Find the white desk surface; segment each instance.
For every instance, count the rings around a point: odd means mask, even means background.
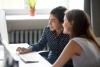
[[[36,56],[39,60],[39,62],[37,63],[24,63],[20,58],[18,55],[17,51],[16,53],[16,48],[19,47],[28,47],[28,44],[24,44],[26,43],[22,44],[9,44],[5,46],[8,51],[13,58],[15,60],[19,61],[19,67],[24,67],[22,66],[27,67],[51,67],[52,65],[40,55],[39,56],[38,52],[32,52],[28,54],[33,55],[33,58],[35,54],[35,58]]]

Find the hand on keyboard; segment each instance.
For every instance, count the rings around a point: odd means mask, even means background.
[[[32,51],[32,48],[29,48],[19,47],[15,50],[17,51],[21,54],[23,54],[28,53]]]

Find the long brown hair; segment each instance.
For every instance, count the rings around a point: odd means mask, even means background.
[[[66,17],[70,23],[71,25],[72,23],[71,34],[71,38],[76,37],[83,37],[88,39],[89,40],[93,41],[95,44],[96,42],[96,44],[100,49],[100,46],[96,39],[96,37],[91,29],[91,26],[89,16],[87,15],[88,14],[83,11],[78,9],[75,9],[67,12],[66,13]]]

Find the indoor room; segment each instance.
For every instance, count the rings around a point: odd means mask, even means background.
[[[60,61],[64,61],[62,59],[63,55],[62,51],[64,51],[63,49],[67,47],[66,45],[71,41],[69,33],[68,31],[68,36],[67,40],[62,40],[67,37],[65,36],[64,35],[64,26],[66,18],[69,19],[66,17],[68,13],[70,14],[71,11],[78,10],[82,11],[88,15],[91,29],[95,35],[96,39],[97,43],[95,44],[100,43],[100,30],[99,32],[100,26],[100,18],[99,20],[100,14],[100,10],[99,3],[100,5],[100,0],[0,0],[0,67],[57,67],[61,67],[60,65]],[[64,20],[62,22],[57,25],[60,27],[59,25],[61,25],[61,29],[57,27],[56,26],[55,24],[53,27],[53,22],[56,22],[56,20],[51,18],[57,18],[59,23],[61,21],[58,19]],[[68,66],[69,67],[76,67],[74,64],[73,57],[71,60],[71,65]],[[65,7],[66,8],[62,15],[60,8],[62,8],[62,11]],[[73,14],[71,18],[73,19],[72,22],[74,22],[74,20],[73,18],[75,14]],[[52,53],[57,54],[51,57],[51,55]],[[60,37],[59,31],[61,31],[62,35]],[[98,55],[99,57],[100,53],[96,54],[94,50],[94,54]],[[65,64],[64,62],[61,63],[65,65],[63,67],[67,67]],[[49,60],[48,61],[49,54],[51,59]],[[61,19],[60,15],[61,16],[63,16],[63,19]],[[91,50],[94,49],[92,45]],[[99,67],[99,65],[94,66],[97,67]],[[100,61],[100,58],[98,57],[99,60],[97,61]],[[85,30],[86,27],[83,26]],[[52,32],[53,28],[55,30]],[[53,44],[57,46],[52,46]],[[50,26],[50,30],[49,32],[49,28]],[[58,9],[56,8],[61,7]],[[57,32],[58,30],[58,33],[54,33]],[[75,18],[77,17],[76,15]],[[82,35],[83,36],[84,36],[84,34]],[[87,47],[86,49],[88,50]],[[69,17],[69,15],[67,16]],[[58,47],[57,45],[58,43]],[[63,45],[64,43],[65,45]],[[55,65],[59,65],[57,66]],[[89,34],[88,35],[89,37]],[[91,40],[91,37],[90,38]],[[57,51],[59,52],[56,52]],[[67,53],[66,54],[67,56]]]

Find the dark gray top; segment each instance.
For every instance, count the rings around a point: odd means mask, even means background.
[[[37,43],[32,46],[32,50],[34,51],[38,51],[44,49],[42,48],[47,47],[48,44],[48,46],[50,51],[48,55],[49,60],[52,60],[51,63],[53,63],[58,57],[64,48],[67,43],[68,43],[69,39],[69,35],[63,34],[63,30],[62,32],[59,36],[55,36],[57,35],[53,32],[49,30],[51,29],[49,27],[45,27],[45,28],[43,32],[42,36],[38,43]],[[53,60],[53,59],[54,59],[55,60]]]

